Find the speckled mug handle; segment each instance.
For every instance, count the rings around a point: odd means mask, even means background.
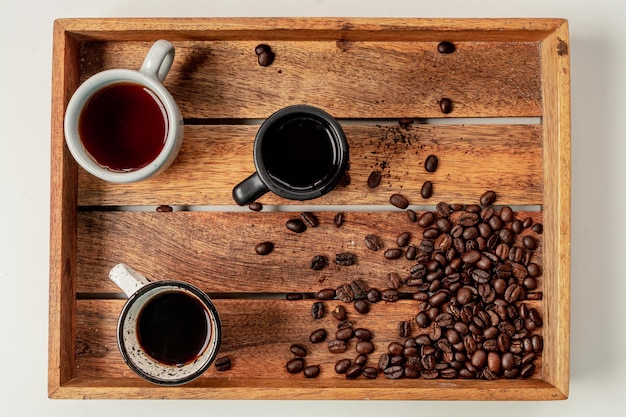
[[[149,280],[138,273],[128,266],[122,263],[120,263],[111,269],[109,273],[109,278],[129,297],[142,287],[149,283]]]

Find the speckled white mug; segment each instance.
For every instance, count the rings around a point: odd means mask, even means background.
[[[187,383],[195,379],[208,369],[215,359],[221,342],[221,325],[218,313],[210,298],[202,291],[190,284],[180,281],[170,280],[150,281],[126,265],[118,264],[109,272],[109,278],[124,291],[129,298],[123,308],[118,321],[117,332],[118,347],[124,360],[133,371],[143,378],[156,384],[173,386]],[[207,333],[203,347],[190,362],[178,364],[163,363],[152,356],[145,350],[140,342],[138,326],[138,321],[145,306],[156,298],[172,292],[182,293],[194,299],[203,307],[207,323]]]
[[[93,175],[105,181],[117,183],[128,183],[140,181],[153,177],[168,168],[177,156],[182,145],[183,135],[183,119],[176,101],[164,86],[163,82],[172,65],[175,53],[174,46],[167,40],[158,40],[152,46],[141,67],[138,71],[127,69],[111,69],[100,72],[92,76],[79,86],[69,101],[66,111],[64,122],[64,128],[66,143],[71,153],[80,166]],[[147,165],[136,169],[121,171],[112,170],[99,164],[89,153],[81,140],[79,132],[79,124],[81,112],[94,96],[105,88],[119,83],[130,83],[139,85],[150,91],[160,102],[165,112],[167,132],[163,147],[158,155]]]

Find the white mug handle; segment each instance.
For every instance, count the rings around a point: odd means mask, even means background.
[[[163,82],[173,63],[175,52],[174,46],[169,41],[163,40],[158,40],[153,45],[147,55],[139,71],[140,72],[151,77],[156,77],[161,82]]]
[[[142,287],[149,283],[150,281],[126,265],[121,263],[112,268],[109,274],[109,278],[129,297]]]

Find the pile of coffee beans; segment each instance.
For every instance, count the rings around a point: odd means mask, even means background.
[[[354,347],[355,359],[342,357],[336,361],[335,372],[349,378],[375,378],[380,374],[389,379],[410,378],[474,378],[490,380],[500,378],[529,378],[535,371],[535,362],[543,350],[542,317],[531,301],[543,299],[539,281],[542,272],[535,255],[543,227],[529,218],[521,218],[509,207],[503,207],[498,211],[493,205],[498,198],[495,192],[487,191],[479,199],[479,204],[462,205],[439,202],[433,211],[409,214],[409,220],[418,224],[422,235],[419,243],[411,244],[415,234],[410,229],[395,236],[396,247],[385,249],[384,258],[392,265],[394,260],[402,258],[416,262],[406,272],[390,271],[386,276],[384,289],[371,288],[362,278],[331,288],[324,288],[316,292],[311,314],[317,320],[325,316],[324,300],[336,300],[352,305],[357,318],[368,314],[372,303],[396,301],[401,298],[415,300],[415,318],[397,323],[398,339],[389,343],[385,352],[380,353],[376,366],[368,363],[368,359],[375,351],[371,330],[356,326],[343,305],[338,305],[331,313],[337,321],[337,330],[327,343],[329,352],[343,355]],[[373,253],[384,248],[383,237],[372,233],[364,237],[365,246]],[[308,341],[315,345],[327,341],[329,333],[321,327],[311,333]],[[353,253],[341,253],[336,255],[335,264],[349,267],[356,259]],[[306,370],[304,362],[298,355],[286,365],[289,372]],[[396,194],[390,199],[400,207],[408,207],[406,197]],[[320,373],[320,365],[316,365],[304,375],[313,378]],[[311,269],[318,263],[325,265],[317,255],[311,262]]]

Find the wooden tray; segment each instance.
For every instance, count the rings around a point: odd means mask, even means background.
[[[53,54],[49,354],[49,396],[55,398],[124,398],[549,400],[567,398],[569,386],[570,234],[570,119],[568,25],[563,19],[343,19],[337,18],[217,19],[66,19],[55,21]],[[474,204],[488,188],[498,192],[497,204],[521,206],[520,218],[529,216],[544,225],[538,259],[543,259],[542,300],[527,302],[543,314],[544,349],[532,378],[486,380],[364,379],[348,380],[332,370],[337,358],[324,347],[308,345],[308,333],[320,326],[330,330],[336,325],[330,315],[316,322],[311,317],[312,296],[317,290],[361,278],[382,290],[389,268],[409,268],[409,261],[392,264],[364,248],[363,237],[370,232],[382,236],[390,247],[398,233],[410,229],[417,244],[422,231],[403,212],[389,205],[389,196],[398,192],[408,196],[416,211],[431,210],[437,202]],[[79,169],[64,144],[63,117],[67,102],[78,85],[95,72],[114,67],[138,68],[152,42],[163,37],[176,45],[175,63],[165,82],[180,106],[186,122],[184,146],[175,164],[158,178],[133,185],[106,184]],[[115,341],[115,326],[124,298],[107,277],[108,269],[123,261],[152,279],[181,278],[213,294],[224,325],[223,353],[231,357],[234,367],[226,372],[209,371],[185,387],[160,387],[141,380],[122,361]],[[234,207],[231,188],[254,170],[251,149],[258,122],[279,108],[296,103],[315,104],[341,120],[351,147],[350,183],[304,206],[269,194],[260,199],[266,208],[260,213]],[[397,339],[397,322],[415,318],[418,302],[404,298],[398,302],[373,304],[369,315],[361,316],[347,308],[357,325],[374,330],[376,350],[369,362],[375,364],[390,342]],[[321,364],[322,372],[315,380],[289,374],[284,369],[293,342],[305,342],[311,349],[308,362]],[[343,268],[332,265],[319,273],[307,267],[313,254],[332,256],[341,251],[355,252],[359,264]],[[321,225],[298,236],[286,230],[284,222],[305,208],[317,212]],[[268,68],[257,65],[254,46],[269,43],[277,57]],[[271,256],[259,257],[252,251],[257,242],[270,239],[277,245]],[[425,172],[422,161],[431,153],[439,155],[440,167],[433,175]],[[429,178],[436,186],[432,200],[421,199],[420,185]],[[365,185],[371,170],[382,171],[382,185],[372,190]],[[458,49],[450,55],[436,52],[439,41],[453,41]],[[453,99],[453,112],[442,115],[438,102],[443,96]],[[337,229],[331,222],[337,212],[345,212],[345,225]],[[304,300],[290,301],[284,296],[290,292],[304,293]],[[155,212],[161,203],[175,207],[172,213]],[[399,118],[414,118],[416,123],[402,128]],[[328,311],[341,301],[326,301]]]

